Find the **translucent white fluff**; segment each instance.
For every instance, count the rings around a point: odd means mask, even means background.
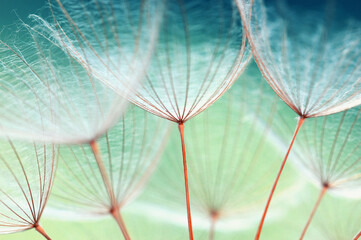
[[[220,97],[233,83],[244,69],[250,58],[250,52],[243,33],[240,18],[230,2],[213,0],[209,2],[199,1],[186,1],[182,2],[166,1],[165,14],[159,33],[159,39],[144,83],[135,95],[130,97],[131,101],[154,114],[175,122],[184,122],[193,117],[204,110]]]
[[[0,134],[18,138],[59,143],[80,143],[89,142],[97,138],[117,122],[123,113],[127,104],[126,95],[130,93],[144,75],[147,61],[150,57],[151,51],[157,36],[155,20],[147,21],[151,16],[138,4],[132,2],[131,6],[126,6],[126,1],[118,2],[111,5],[112,1],[90,1],[79,3],[78,1],[64,0],[51,7],[53,18],[47,20],[35,15],[31,15],[32,24],[20,26],[16,33],[7,38],[3,37],[0,48]],[[121,81],[122,95],[118,94],[101,82],[102,78],[116,82]],[[145,18],[142,22],[132,21],[137,18],[143,13]],[[148,3],[147,7],[156,7]],[[79,19],[86,22],[78,22]]]
[[[57,49],[54,45],[35,34],[31,33],[30,36],[23,34],[22,38],[26,38],[27,42],[19,42],[11,47],[2,42],[0,46],[0,130],[0,134],[17,138],[60,143],[76,143],[87,142],[96,138],[114,124],[124,110],[126,101],[108,89],[97,80],[89,75],[76,61]]]
[[[163,16],[159,31],[159,37],[142,86],[127,97],[135,104],[157,115],[175,122],[183,122],[204,110],[216,100],[228,89],[241,73],[250,57],[250,52],[247,46],[239,15],[233,6],[225,1],[212,0],[208,3],[198,1],[165,1],[165,6],[161,5],[161,1],[144,1],[144,21],[148,23],[139,27],[139,22],[135,22],[132,30],[139,41],[139,54],[144,57],[151,56],[141,47],[153,42],[155,33],[154,28],[155,22],[160,22],[157,17]],[[129,68],[127,63],[133,61],[139,65],[147,65],[148,62],[142,62],[137,54],[134,54],[134,46],[129,49],[129,40],[121,38],[127,43],[121,48],[110,40],[117,37],[110,32],[110,39],[100,34],[95,34],[112,43],[110,45],[102,44],[93,51],[93,46],[99,46],[91,41],[87,46],[86,42],[81,47],[66,41],[69,51],[78,59],[85,59],[84,63],[90,68],[95,75],[119,94],[124,96],[124,79],[118,77],[125,75],[130,78],[134,76],[139,72],[138,67]],[[84,11],[71,8],[68,12],[82,31],[89,24],[87,19],[89,10]],[[117,24],[105,22],[115,28],[127,24],[129,20],[125,19]],[[91,35],[98,30],[94,29],[92,23],[85,36]],[[96,13],[91,19],[91,23],[99,21]],[[128,74],[127,71],[136,70],[135,75]],[[136,19],[131,14],[130,19]],[[111,70],[110,74],[103,73]],[[80,42],[84,42],[83,37]]]
[[[16,33],[6,38],[5,33],[0,45],[0,135],[4,135],[24,139],[29,139],[39,141],[48,141],[56,143],[79,143],[88,142],[100,136],[118,121],[124,111],[128,101],[103,84],[96,76],[101,74],[93,74],[93,69],[85,67],[84,60],[73,56],[69,48],[65,48],[62,43],[54,41],[50,28],[43,28],[46,23],[38,17],[32,16],[36,20],[32,26],[22,24]],[[133,85],[141,78],[139,72],[144,72],[143,68],[130,69],[127,76],[137,73],[135,77],[129,80],[128,93]],[[103,69],[102,77],[111,74],[111,70]],[[131,34],[119,32],[120,37]],[[125,64],[128,68],[137,66]],[[129,78],[121,77],[127,82]]]
[[[89,1],[65,0],[58,0],[50,7],[53,14],[53,19],[46,21],[34,15],[32,16],[39,24],[39,30],[50,38],[79,62],[91,73],[110,87],[116,89],[119,94],[126,97],[129,93],[133,91],[139,80],[144,76],[146,68],[148,64],[156,41],[158,36],[158,29],[163,12],[163,1],[149,0],[144,1],[138,0],[130,2],[126,0],[117,1],[107,0],[93,0]]]
[[[302,15],[298,15],[283,5],[276,9],[266,7],[262,0],[236,0],[246,28],[254,57],[263,75],[269,84],[280,97],[284,101],[298,114],[305,117],[313,117],[327,115],[345,110],[361,104],[361,34],[360,23],[346,24],[341,27],[334,26],[328,21],[327,10],[325,16],[315,15],[303,11]]]

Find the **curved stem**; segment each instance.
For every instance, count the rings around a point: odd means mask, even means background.
[[[182,147],[183,165],[184,174],[185,186],[186,197],[187,207],[188,228],[189,232],[189,239],[192,240],[193,240],[193,233],[191,216],[190,201],[189,193],[188,178],[187,169],[186,154],[185,150],[184,131],[184,125],[183,123],[179,123],[178,125],[180,134]]]
[[[258,228],[257,233],[255,237],[255,240],[259,240],[265,218],[268,211],[269,206],[276,188],[278,182],[286,162],[295,140],[299,130],[303,124],[305,120],[305,118],[301,116],[298,121],[294,134],[288,149],[276,178],[268,198],[262,217]]]
[[[325,185],[322,189],[316,202],[305,226],[301,235],[300,240],[302,240],[304,237],[311,222],[315,214],[320,203],[328,188],[329,187]]]
[[[117,222],[122,232],[124,237],[126,240],[130,240],[130,238],[127,230],[119,212],[119,209],[118,204],[115,197],[112,185],[110,181],[104,164],[102,160],[100,152],[99,147],[96,141],[95,140],[90,142],[90,146],[93,152],[96,161],[105,186],[110,199],[111,206],[111,210],[110,212]]]
[[[126,240],[130,240],[130,237],[125,224],[123,219],[120,213],[119,209],[115,209],[111,211],[112,216],[113,216],[121,230],[125,239]]]
[[[354,240],[358,240],[361,236],[361,231],[352,239]]]
[[[37,232],[38,232],[48,240],[52,240],[51,239],[46,233],[44,229],[39,225],[35,225],[34,227]]]

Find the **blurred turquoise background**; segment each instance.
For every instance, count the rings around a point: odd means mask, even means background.
[[[46,4],[46,1],[42,0],[1,0],[0,3],[0,24],[1,28],[5,25],[9,25],[14,23],[15,22],[20,18],[26,21],[27,16],[30,14],[35,13],[40,11],[39,9],[43,8]]]

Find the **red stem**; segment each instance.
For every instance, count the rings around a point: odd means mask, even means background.
[[[121,230],[123,235],[126,240],[130,240],[130,238],[128,232],[126,228],[123,220],[120,214],[118,204],[115,197],[114,193],[113,188],[109,179],[106,169],[102,160],[100,152],[99,147],[96,141],[95,140],[90,142],[90,145],[92,150],[99,169],[108,194],[110,198],[111,206],[111,210],[110,212],[117,222]]]
[[[262,217],[258,228],[257,233],[255,237],[255,240],[259,240],[265,218],[271,201],[278,182],[284,167],[287,160],[292,147],[297,135],[300,128],[303,124],[305,120],[305,118],[304,117],[300,117],[297,124],[293,137],[290,144],[287,152],[281,166],[274,183],[268,198]]]
[[[320,203],[328,188],[329,187],[325,185],[322,189],[318,198],[315,205],[314,206],[312,211],[305,226],[301,235],[300,240],[302,240],[304,237],[311,222],[315,214]]]
[[[186,197],[187,207],[188,226],[189,234],[189,239],[192,240],[193,240],[193,233],[191,216],[190,201],[189,193],[188,180],[187,168],[186,155],[185,149],[184,134],[184,125],[183,123],[179,123],[178,125],[180,134],[182,147],[183,163],[184,174],[185,186]]]
[[[122,217],[120,213],[119,209],[115,209],[111,211],[112,216],[113,216],[121,230],[125,239],[125,240],[129,240],[131,239],[126,227],[126,226]]]
[[[91,141],[90,144],[92,150],[102,178],[105,186],[112,205],[115,202],[114,195],[112,188],[112,186],[109,180],[106,168],[103,163],[99,148],[98,143],[95,141]]]
[[[46,233],[44,229],[39,225],[35,225],[34,227],[37,232],[38,232],[48,240],[52,240],[51,239]]]
[[[352,239],[354,240],[358,240],[361,236],[361,231]]]

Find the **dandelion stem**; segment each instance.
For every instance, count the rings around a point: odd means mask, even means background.
[[[182,122],[178,124],[181,140],[182,147],[183,163],[184,174],[185,186],[186,197],[187,207],[188,226],[189,234],[189,239],[192,240],[193,240],[193,233],[191,216],[190,201],[189,193],[188,180],[187,168],[186,155],[185,149],[184,132],[184,125]]]
[[[38,232],[48,240],[51,240],[51,238],[47,235],[45,231],[40,225],[36,224],[34,227],[37,232]]]
[[[121,215],[119,209],[116,208],[111,211],[112,216],[113,216],[121,230],[125,239],[126,240],[130,240],[130,237],[125,224]]]
[[[218,218],[218,216],[217,212],[212,212],[211,215],[211,222],[209,234],[209,240],[213,240],[215,236],[215,228],[216,222]]]
[[[98,143],[95,141],[91,141],[90,144],[92,150],[96,161],[102,178],[104,183],[112,205],[115,203],[115,199],[111,183],[110,183],[108,175],[100,154]]]
[[[301,235],[300,240],[302,240],[304,237],[311,222],[315,214],[320,203],[328,188],[328,185],[324,185],[320,193],[315,205],[314,206],[312,211],[305,226]]]
[[[361,236],[361,231],[352,239],[354,240],[358,240]]]
[[[92,150],[99,169],[108,194],[110,199],[111,208],[110,212],[117,222],[122,232],[125,239],[128,240],[130,239],[128,232],[125,227],[125,225],[123,221],[119,212],[119,209],[111,183],[110,183],[108,175],[104,164],[102,160],[100,152],[99,147],[96,141],[95,140],[90,142],[90,145]]]
[[[287,152],[281,166],[274,183],[268,198],[262,217],[258,228],[257,233],[255,237],[255,240],[259,240],[263,225],[269,206],[275,190],[280,177],[284,167],[287,160],[292,147],[297,135],[299,130],[303,124],[305,120],[305,118],[301,116],[300,116],[292,139]]]

